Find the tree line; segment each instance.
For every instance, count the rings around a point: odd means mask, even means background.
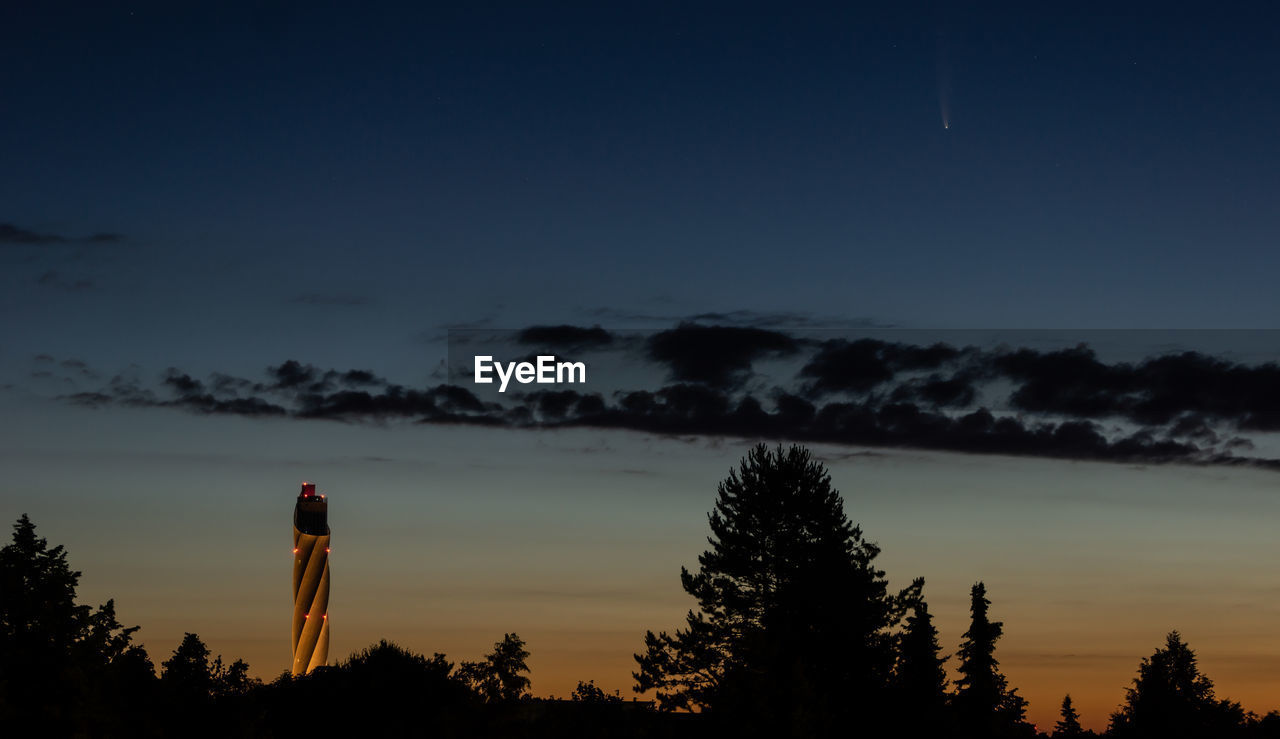
[[[720,484],[708,519],[712,535],[695,571],[681,569],[681,584],[696,602],[677,631],[645,633],[633,689],[647,700],[625,700],[583,680],[566,700],[531,697],[527,644],[515,633],[505,634],[481,661],[454,663],[438,652],[428,658],[385,640],[301,678],[284,673],[268,683],[251,677],[246,662],[214,656],[198,636],[189,632],[157,670],[147,652],[132,640],[138,628],[119,623],[112,600],[94,608],[75,601],[80,573],[71,569],[63,546],[50,547],[24,514],[14,526],[13,541],[0,550],[0,733],[32,728],[47,736],[120,737],[214,736],[283,737],[320,731],[364,736],[819,737],[903,735],[971,739],[1089,737],[1069,696],[1063,696],[1060,721],[1039,731],[1026,721],[1027,702],[1004,676],[996,655],[1004,624],[990,616],[992,603],[982,581],[970,589],[970,624],[954,655],[944,654],[920,578],[895,591],[875,562],[881,551],[848,516],[827,471],[806,448],[756,445]],[[1280,737],[1280,712],[1260,717],[1217,694],[1176,630],[1139,667],[1104,735],[1119,738]],[[946,665],[954,658],[958,678],[951,682]]]

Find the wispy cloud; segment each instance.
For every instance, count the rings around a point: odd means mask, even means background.
[[[650,328],[682,323],[692,323],[779,329],[870,328],[891,328],[895,325],[870,317],[848,317],[826,316],[803,312],[781,311],[762,311],[742,309],[693,313],[669,313],[625,310],[613,308],[599,307],[578,310],[581,314],[605,323],[648,324]]]
[[[291,303],[316,306],[352,307],[368,306],[374,302],[371,297],[350,293],[311,292],[298,295],[290,299]]]
[[[60,234],[36,231],[18,226],[12,223],[4,222],[0,224],[0,244],[35,246],[43,246],[73,244],[106,244],[122,241],[124,237],[120,234],[109,232],[99,232],[81,237],[71,237]]]
[[[58,271],[48,270],[41,274],[36,280],[36,284],[41,287],[71,292],[81,292],[93,289],[96,284],[91,280],[82,278],[70,279],[62,277]]]

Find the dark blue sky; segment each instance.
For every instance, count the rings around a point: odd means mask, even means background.
[[[537,321],[665,325],[660,319],[707,311],[796,312],[833,325],[863,319],[904,326],[1274,326],[1280,174],[1280,42],[1272,8],[1051,6],[962,10],[954,4],[873,10],[851,4],[786,8],[734,4],[529,4],[371,9],[317,4],[177,9],[159,3],[84,7],[22,2],[0,15],[0,162],[0,221],[66,242],[3,245],[11,349],[150,365],[183,360],[252,368],[300,355],[340,365],[421,367],[420,345],[446,324],[526,325]],[[117,243],[76,241],[98,231],[120,233]],[[940,125],[943,97],[950,111],[950,131]]]

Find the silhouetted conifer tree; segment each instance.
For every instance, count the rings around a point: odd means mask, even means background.
[[[906,627],[900,638],[894,680],[897,690],[901,724],[914,726],[921,732],[932,734],[939,732],[945,724],[948,680],[944,665],[949,657],[942,655],[937,631],[925,601],[917,599],[906,619]]]
[[[145,709],[154,677],[145,651],[130,642],[138,627],[126,628],[118,622],[112,600],[96,609],[75,603],[79,572],[70,569],[63,546],[49,547],[46,539],[36,536],[35,525],[23,514],[14,526],[13,541],[0,549],[0,729],[35,724],[47,735],[139,732],[141,726],[127,714]],[[120,694],[122,684],[134,688],[130,695]]]
[[[63,546],[49,548],[45,539],[36,536],[34,525],[24,513],[14,526],[13,542],[0,549],[0,685],[4,693],[0,706],[9,721],[24,719],[49,727],[52,733],[70,732],[80,686],[72,683],[72,651],[89,615],[89,607],[75,605],[76,588],[80,574],[69,567]]]
[[[1056,739],[1078,739],[1086,735],[1079,721],[1079,715],[1072,703],[1070,694],[1064,696],[1061,706],[1060,713],[1061,717],[1055,726],[1052,736]]]
[[[1239,703],[1215,699],[1213,684],[1208,677],[1200,673],[1196,656],[1176,630],[1167,634],[1165,646],[1141,662],[1133,687],[1127,689],[1125,702],[1111,718],[1110,734],[1119,737],[1176,737],[1182,739],[1206,739],[1210,737],[1225,737],[1242,731],[1245,725],[1245,714]]]
[[[720,485],[714,509],[709,516],[711,547],[700,556],[698,573],[681,570],[682,587],[697,600],[698,610],[687,613],[686,626],[673,634],[647,632],[635,675],[637,691],[655,690],[662,708],[707,708],[738,733],[820,735],[849,730],[854,715],[864,731],[874,731],[887,708],[887,689],[894,661],[894,637],[889,631],[902,617],[906,595],[889,593],[884,573],[872,564],[880,551],[845,515],[843,503],[824,466],[800,446],[773,449],[756,445]]]
[[[965,735],[987,739],[991,737],[1018,736],[1034,732],[1024,721],[1026,701],[1008,687],[1006,678],[999,669],[999,663],[995,656],[996,643],[1003,635],[1003,623],[989,620],[988,614],[990,602],[986,597],[985,585],[979,581],[971,589],[971,624],[958,651],[960,677],[957,681],[957,693],[954,699],[961,728]]]

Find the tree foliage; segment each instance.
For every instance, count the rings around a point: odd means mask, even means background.
[[[75,602],[80,573],[70,568],[64,546],[49,547],[47,540],[37,535],[35,526],[24,513],[14,525],[12,542],[0,549],[0,725],[40,724],[50,733],[108,731],[122,728],[114,719],[121,705],[129,708],[145,700],[155,676],[143,649],[131,643],[138,626],[126,628],[118,621],[113,600],[95,608]]]
[[[188,632],[170,658],[162,663],[161,681],[164,686],[176,695],[186,699],[207,699],[212,698],[214,690],[213,674],[209,660],[210,651],[198,635]]]
[[[948,693],[946,661],[919,579],[895,594],[874,562],[880,551],[849,519],[824,467],[801,447],[771,449],[759,444],[721,481],[709,520],[711,534],[696,573],[682,568],[681,583],[697,604],[674,634],[647,632],[645,653],[637,655],[636,689],[655,691],[659,705],[694,712],[665,712],[603,692],[593,681],[579,682],[568,701],[531,698],[526,643],[515,633],[507,633],[482,660],[454,665],[441,654],[427,658],[384,640],[338,664],[295,678],[287,672],[266,686],[251,676],[243,659],[224,664],[195,633],[187,633],[157,674],[149,657],[117,617],[114,600],[93,608],[75,602],[80,573],[71,569],[63,546],[50,547],[24,514],[14,526],[13,542],[0,549],[0,736],[48,735],[53,736],[293,736],[299,719],[323,705],[326,731],[337,735],[629,737],[894,735],[996,739],[1035,735],[1024,719],[1027,703],[1008,684],[995,655],[1004,624],[990,619],[990,601],[981,581],[971,589],[971,621],[959,649],[955,693]],[[1175,630],[1151,657],[1143,659],[1107,734],[1116,738],[1205,739],[1212,737],[1280,737],[1280,714],[1247,715],[1238,703],[1216,698],[1212,682],[1200,670],[1194,653]],[[1068,694],[1052,736],[1062,739],[1089,737]]]
[[[646,652],[635,656],[640,669],[634,673],[637,691],[656,691],[659,704],[668,709],[705,709],[723,715],[732,713],[758,733],[778,729],[814,733],[830,731],[839,715],[880,710],[893,665],[895,637],[890,631],[902,617],[908,595],[890,593],[883,572],[873,565],[880,551],[845,514],[842,500],[824,466],[801,446],[771,449],[757,444],[719,486],[713,511],[709,514],[710,548],[700,556],[698,572],[681,569],[682,587],[697,600],[697,609],[688,612],[684,629],[645,635]]]
[[[1178,737],[1188,739],[1229,736],[1245,724],[1245,714],[1239,703],[1216,699],[1212,681],[1200,672],[1195,653],[1176,630],[1167,635],[1165,645],[1141,662],[1133,686],[1127,689],[1124,703],[1111,717],[1110,733],[1118,737]]]
[[[593,679],[588,681],[579,681],[570,697],[573,702],[600,704],[617,703],[623,699],[616,692],[612,694],[606,692],[595,684]]]
[[[1086,735],[1084,730],[1079,720],[1079,715],[1073,705],[1070,694],[1064,696],[1060,710],[1060,719],[1056,722],[1053,734],[1054,739],[1078,739]]]
[[[947,691],[948,679],[945,667],[948,656],[942,654],[937,631],[926,603],[922,598],[917,598],[906,618],[906,626],[900,637],[894,676],[897,703],[904,715],[912,715],[914,724],[924,731],[936,731],[946,723]]]
[[[403,737],[427,735],[441,737],[465,736],[478,717],[473,713],[480,700],[454,674],[454,665],[442,654],[437,653],[429,658],[384,639],[331,666],[322,667],[296,679],[286,672],[273,682],[250,692],[264,718],[258,721],[270,729],[270,737],[297,736],[299,718],[315,715],[317,706],[323,706],[324,734],[335,736],[374,736]]]
[[[530,655],[525,647],[525,643],[516,633],[507,633],[495,646],[494,651],[478,662],[463,662],[459,667],[458,676],[488,702],[498,703],[518,701],[526,695],[531,683],[526,673],[530,672],[526,662]]]
[[[963,730],[976,737],[1018,736],[1032,731],[1024,722],[1026,701],[1009,688],[995,655],[996,644],[1003,635],[1003,623],[989,619],[990,602],[987,598],[985,584],[979,581],[971,589],[971,622],[958,651],[960,677],[957,681],[956,705],[958,718]]]

